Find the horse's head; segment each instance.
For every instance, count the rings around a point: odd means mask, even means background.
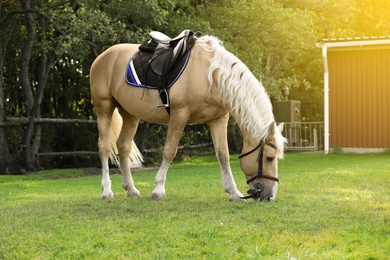
[[[278,159],[283,157],[284,144],[286,140],[281,133],[283,130],[283,123],[276,127],[276,123],[272,123],[269,128],[267,137],[258,144],[253,144],[253,141],[244,146],[243,153],[240,157],[240,166],[246,176],[247,182],[250,186],[249,195],[243,198],[252,198],[261,201],[269,201],[275,199],[279,182],[278,173]],[[249,152],[245,150],[249,148]]]

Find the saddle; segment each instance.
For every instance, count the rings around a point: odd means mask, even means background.
[[[139,51],[132,57],[129,63],[126,74],[126,82],[133,86],[150,88],[158,90],[160,98],[157,103],[157,107],[165,107],[169,115],[170,111],[170,104],[168,90],[176,81],[182,73],[190,57],[190,50],[195,43],[194,33],[189,30],[185,30],[176,37],[172,39],[166,35],[160,32],[154,31],[149,34],[151,40],[139,46]]]

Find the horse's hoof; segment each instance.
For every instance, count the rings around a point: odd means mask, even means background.
[[[139,196],[142,194],[137,190],[131,190],[133,191],[128,191],[127,193],[127,197]]]
[[[236,201],[247,201],[244,199],[242,199],[243,195],[239,196],[235,195],[236,196],[231,195],[229,198],[229,201],[233,202]]]
[[[104,194],[102,194],[102,200],[107,200],[114,199],[114,195],[111,191],[110,193]]]
[[[157,200],[167,199],[166,198],[166,197],[165,193],[152,193],[152,199]]]

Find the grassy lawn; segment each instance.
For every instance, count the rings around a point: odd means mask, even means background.
[[[101,201],[100,176],[84,176],[83,170],[75,169],[39,172],[21,176],[0,176],[0,259],[227,259],[389,259],[390,253],[390,154],[367,155],[335,154],[325,156],[321,154],[287,154],[285,159],[279,163],[280,184],[276,202],[269,203],[242,202],[228,202],[228,196],[223,191],[218,165],[214,157],[196,157],[186,162],[173,165],[169,171],[166,189],[168,198],[163,201],[152,201],[151,196],[156,170],[134,174],[134,179],[143,196],[128,199],[121,187],[121,177],[117,174],[112,174],[113,188],[116,198],[110,201]],[[239,168],[237,156],[232,156],[232,167],[237,184],[244,194],[247,189],[243,174]]]

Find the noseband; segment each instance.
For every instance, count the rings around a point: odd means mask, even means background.
[[[265,145],[271,146],[272,148],[277,149],[275,145],[269,142],[265,142],[261,141],[260,144],[253,149],[239,156],[239,160],[240,159],[249,155],[256,151],[256,150],[260,148],[258,158],[257,157],[258,165],[258,174],[245,182],[249,184],[257,179],[266,179],[271,180],[279,183],[279,179],[276,177],[268,175],[264,175],[262,171],[263,171],[263,153]],[[260,182],[255,189],[251,188],[247,193],[250,195],[242,197],[240,198],[243,199],[247,199],[252,198],[256,199],[260,198],[260,194],[263,187],[263,183],[261,182]]]

